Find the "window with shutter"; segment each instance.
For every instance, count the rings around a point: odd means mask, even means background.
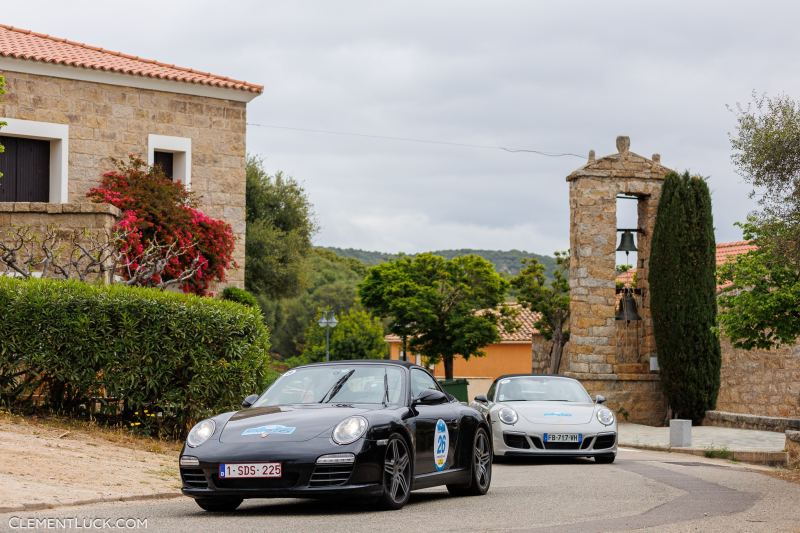
[[[4,152],[0,154],[0,171],[3,175],[0,179],[0,202],[48,202],[50,197],[50,141],[17,137],[0,136],[0,142],[5,148]]]

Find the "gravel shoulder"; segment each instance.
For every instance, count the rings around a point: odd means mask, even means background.
[[[143,499],[181,494],[177,459],[179,444],[129,436],[125,431],[93,427],[91,424],[58,420],[39,420],[1,414],[0,422],[0,512],[39,509],[89,502]]]

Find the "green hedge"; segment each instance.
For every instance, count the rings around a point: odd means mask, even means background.
[[[254,296],[246,290],[235,287],[226,287],[221,294],[221,298],[224,300],[231,301],[252,307],[260,308],[258,301],[255,296]]]
[[[246,395],[259,391],[275,376],[268,355],[269,337],[259,310],[232,302],[148,289],[119,286],[96,286],[78,282],[46,280],[21,280],[0,276],[0,393],[4,405],[21,407],[45,404],[67,412],[91,412],[94,397],[112,398],[106,409],[144,432],[180,436],[196,421],[217,412],[235,408]]]

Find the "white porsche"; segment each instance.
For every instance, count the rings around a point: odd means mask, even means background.
[[[605,398],[599,394],[594,402],[579,380],[551,375],[505,375],[496,379],[486,395],[477,395],[471,405],[482,412],[491,426],[493,435],[493,446],[495,457],[514,456],[547,456],[592,457],[599,463],[613,463],[617,452],[617,423],[613,412],[604,406]]]

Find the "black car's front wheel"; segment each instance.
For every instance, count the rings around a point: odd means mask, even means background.
[[[394,434],[388,439],[383,468],[383,492],[378,501],[380,508],[395,510],[402,508],[407,502],[410,496],[412,480],[411,455],[405,440],[400,435]]]
[[[493,453],[491,447],[491,442],[488,434],[484,428],[480,427],[476,430],[474,439],[470,482],[465,485],[456,485],[448,484],[447,488],[450,494],[458,496],[477,495],[483,495],[487,493],[491,482],[492,466],[492,459]]]
[[[206,511],[213,512],[231,512],[237,509],[243,500],[240,498],[214,498],[205,499],[197,498],[195,501],[199,507]]]

